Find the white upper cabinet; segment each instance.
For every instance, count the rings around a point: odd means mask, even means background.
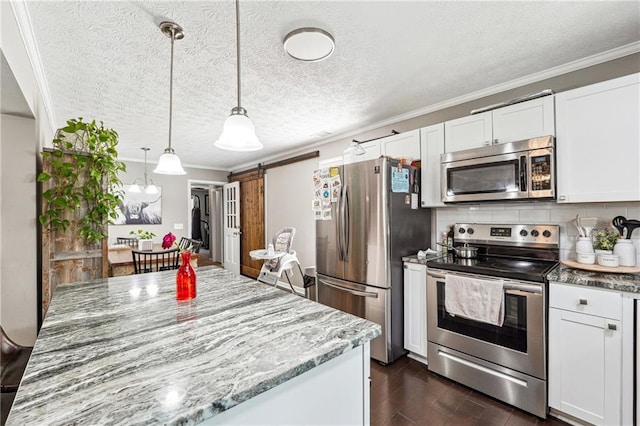
[[[360,155],[355,155],[350,152],[343,155],[343,164],[347,164],[365,161],[378,158],[382,155],[381,152],[381,147],[380,140],[376,140],[360,144],[360,146],[365,152]]]
[[[445,148],[446,152],[452,152],[491,145],[492,138],[492,128],[491,111],[486,112],[457,119],[445,122]]]
[[[421,159],[421,207],[441,207],[445,205],[442,201],[441,191],[440,166],[440,155],[445,152],[445,127],[444,123],[441,123],[420,129],[420,143]]]
[[[345,155],[344,162],[345,164],[370,160],[379,158],[381,156],[386,156],[394,158],[402,158],[416,160],[420,159],[420,131],[418,129],[407,132],[374,140],[366,143],[359,144],[366,152],[360,155]]]
[[[557,191],[559,203],[634,201],[640,201],[640,97],[640,73],[627,76],[560,93],[556,97],[556,110],[557,136],[556,147],[557,169]]]
[[[535,137],[551,135],[555,135],[554,104],[554,96],[543,97],[497,109],[492,111],[493,131],[493,144],[504,143],[523,140]]]
[[[382,155],[394,158],[402,158],[414,160],[420,159],[420,133],[419,129],[414,130],[387,137],[380,139],[381,148],[380,146]]]
[[[554,96],[546,96],[489,111],[445,122],[445,152],[451,152],[522,140],[540,136],[555,135]]]

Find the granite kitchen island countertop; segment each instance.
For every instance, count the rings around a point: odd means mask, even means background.
[[[640,293],[640,274],[625,274],[603,273],[573,268],[560,264],[555,268],[546,276],[549,281],[562,283],[588,286],[626,292],[633,293]]]
[[[111,278],[58,286],[54,295],[8,419],[7,425],[49,424],[195,424],[208,419],[346,353],[378,336],[381,326],[216,267],[205,267],[197,269],[197,297],[190,302],[175,301],[175,271]]]

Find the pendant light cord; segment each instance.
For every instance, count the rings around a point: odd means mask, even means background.
[[[174,52],[175,28],[172,24],[171,29],[171,54],[170,61],[171,59],[170,68],[170,94],[169,117],[169,127],[168,150],[172,151],[171,145],[172,137],[172,104],[173,82],[173,74]]]
[[[237,56],[237,88],[238,104],[238,108],[241,108],[241,84],[240,75],[241,71],[240,58],[240,34],[239,11],[239,0],[235,0],[236,14],[236,26]]]
[[[148,152],[149,148],[142,148],[144,151],[144,165],[145,163],[144,172],[144,181],[145,189],[148,185],[147,180],[148,179],[147,168],[147,150]]]

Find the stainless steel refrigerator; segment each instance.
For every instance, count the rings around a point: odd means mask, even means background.
[[[409,166],[398,166],[398,161],[384,158],[345,165],[337,168],[342,184],[338,201],[331,204],[331,220],[317,220],[316,227],[317,302],[322,303],[380,324],[382,328],[382,334],[371,342],[371,357],[383,363],[390,363],[405,353],[403,342],[403,256],[414,254],[430,245],[431,211],[419,207],[419,195],[420,170]]]

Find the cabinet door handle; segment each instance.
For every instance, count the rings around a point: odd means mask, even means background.
[[[489,140],[488,140],[484,142],[485,146],[489,146],[491,145],[491,141]]]
[[[566,196],[562,195],[561,195],[557,198],[561,201],[562,201],[566,200]]]
[[[493,144],[498,144],[498,139],[497,138],[493,140]]]
[[[617,330],[617,325],[615,324],[608,324],[608,329],[611,330]]]
[[[579,299],[579,304],[582,305],[588,305],[588,303],[587,299]]]

